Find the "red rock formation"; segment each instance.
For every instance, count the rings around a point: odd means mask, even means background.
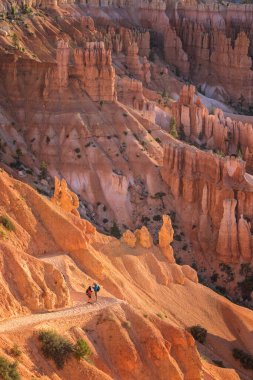
[[[74,49],[75,73],[82,82],[85,89],[93,101],[114,101],[116,96],[115,91],[115,71],[112,65],[111,52],[110,50],[106,50],[103,42],[88,42],[84,50],[80,49]]]
[[[55,188],[53,197],[51,199],[52,202],[60,207],[67,212],[70,212],[77,216],[80,216],[77,210],[79,206],[79,201],[77,195],[69,190],[66,182],[63,178],[61,181],[56,177],[55,178]]]
[[[239,148],[246,162],[247,171],[252,173],[253,165],[252,159],[253,147],[253,128],[251,124],[240,122],[224,116],[224,114],[221,110],[217,109],[214,111],[214,115],[210,115],[206,107],[201,102],[199,98],[195,98],[195,86],[183,86],[179,100],[172,105],[172,113],[177,123],[178,129],[182,128],[185,135],[188,139],[200,145],[204,144],[207,148],[219,151],[225,154],[237,154]]]
[[[230,262],[234,260],[237,262],[239,254],[238,236],[237,229],[237,224],[235,216],[235,209],[238,202],[234,199],[225,199],[223,203],[224,210],[223,217],[221,221],[220,226],[216,250],[221,260],[226,262]]]
[[[137,43],[139,50],[140,57],[149,56],[150,50],[150,35],[149,31],[141,29],[130,29],[123,27],[116,28],[112,26],[107,28],[107,31],[102,31],[105,36],[104,41],[108,44],[109,39],[110,43],[109,47],[117,54],[121,52],[127,53],[129,46],[135,42]]]
[[[57,46],[56,57],[58,72],[58,87],[60,91],[68,86],[68,72],[69,58],[70,52],[69,45],[68,41],[66,41],[62,39],[61,39],[57,41]]]
[[[231,100],[238,103],[241,96],[245,99],[245,107],[251,103],[253,74],[251,69],[252,65],[252,51],[250,40],[249,26],[253,13],[252,5],[248,7],[231,5],[227,6],[215,4],[197,4],[194,2],[180,2],[176,10],[175,16],[172,15],[170,22],[173,26],[177,36],[173,36],[173,32],[169,32],[168,44],[165,43],[165,52],[173,62],[175,55],[175,46],[182,46],[190,62],[190,75],[192,79],[204,89],[209,97],[215,97],[219,99]],[[182,62],[178,61],[176,65],[180,70]],[[178,37],[181,41],[172,43],[171,41],[177,41]],[[247,12],[247,18],[244,16]]]
[[[252,222],[253,218],[253,209],[250,205],[253,200],[253,177],[245,172],[245,163],[233,157],[222,159],[212,154],[201,151],[178,142],[169,144],[165,147],[164,158],[164,164],[162,170],[162,177],[168,185],[174,197],[177,210],[185,225],[186,230],[192,239],[197,239],[204,252],[217,253],[220,259],[234,263],[239,257],[247,261],[252,257],[251,234],[249,226],[243,219],[239,222],[241,214]],[[191,225],[187,222],[188,218],[192,221]]]
[[[118,100],[123,103],[128,105],[138,111],[140,111],[143,116],[150,121],[155,123],[155,102],[148,101],[144,96],[143,91],[143,87],[142,82],[124,77],[118,81],[117,90]]]
[[[140,78],[142,75],[142,69],[141,64],[139,60],[139,56],[138,54],[139,50],[138,46],[136,42],[133,42],[132,44],[128,46],[126,58],[126,63],[129,70],[129,71],[135,75]]]
[[[180,74],[187,78],[189,75],[190,64],[189,63],[187,54],[184,51],[182,46],[182,42],[178,36],[177,35],[175,30],[169,25],[165,33],[164,38],[164,50],[166,62],[167,62],[172,65],[179,69]]]

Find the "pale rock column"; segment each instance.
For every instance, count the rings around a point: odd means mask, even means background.
[[[173,249],[170,244],[172,243],[174,234],[174,231],[172,226],[170,217],[168,215],[164,215],[163,218],[163,224],[159,232],[159,245],[160,249],[163,254],[168,260],[169,263],[175,263],[174,255],[173,253]]]
[[[239,248],[238,237],[237,224],[235,216],[235,209],[238,202],[234,199],[225,199],[223,202],[224,211],[220,226],[217,245],[216,250],[219,257],[221,259],[228,262],[236,262],[239,257]]]
[[[250,262],[251,262],[252,257],[251,244],[251,240],[250,223],[248,223],[244,218],[242,214],[238,224],[238,229],[239,243],[241,256],[245,261]]]

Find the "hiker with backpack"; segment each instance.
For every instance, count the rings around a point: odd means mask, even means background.
[[[91,303],[92,293],[93,291],[91,286],[89,286],[86,291],[86,294],[88,298],[88,303]]]
[[[93,286],[94,287],[92,287],[95,294],[96,301],[97,303],[97,294],[100,290],[100,286],[96,283],[94,281]]]

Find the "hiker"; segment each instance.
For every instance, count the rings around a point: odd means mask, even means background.
[[[93,293],[92,288],[93,287],[89,286],[86,291],[86,294],[88,298],[88,303],[91,303],[92,291]]]
[[[95,294],[96,302],[97,300],[97,294],[100,290],[100,286],[96,283],[94,281],[93,285],[93,289]]]

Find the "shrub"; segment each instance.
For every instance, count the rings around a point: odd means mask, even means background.
[[[40,176],[39,174],[40,179],[46,179],[48,172],[48,168],[46,162],[42,161],[40,165]]]
[[[215,274],[214,272],[210,278],[212,283],[218,282],[217,281],[219,277],[219,274],[215,272]]]
[[[16,358],[21,356],[22,355],[22,351],[20,349],[17,344],[14,344],[12,348],[10,349],[9,354],[14,357],[16,357]]]
[[[176,264],[181,265],[182,263],[182,259],[183,258],[179,257],[176,256],[175,258]]]
[[[242,265],[241,263],[240,272],[239,271],[240,275],[245,276],[247,276],[253,274],[253,269],[248,262],[246,265],[244,262]]]
[[[127,320],[127,321],[122,322],[122,327],[127,328],[125,329],[129,329],[131,326],[131,322]]]
[[[156,142],[160,144],[161,142],[161,141],[159,137],[158,136],[155,140]]]
[[[19,147],[16,151],[16,159],[17,163],[21,164],[20,163],[20,160],[23,155],[22,151]]]
[[[207,330],[199,325],[191,326],[189,330],[194,339],[203,344],[205,343],[207,335]]]
[[[8,217],[3,215],[4,216],[0,216],[0,223],[9,231],[15,231],[15,227],[11,221]]]
[[[111,235],[118,239],[122,238],[121,237],[121,233],[119,228],[116,223],[115,221],[113,225],[111,228]]]
[[[193,269],[197,271],[198,269],[198,267],[196,263],[194,261],[191,266]]]
[[[91,355],[92,355],[92,352],[87,342],[82,339],[78,339],[75,345],[74,346],[74,355],[76,358],[76,359],[80,361],[82,359],[89,360]]]
[[[19,380],[21,379],[19,374],[17,370],[17,364],[16,362],[12,363],[3,357],[0,356],[0,378],[2,378],[4,380]]]
[[[161,221],[162,218],[161,215],[157,214],[158,215],[153,216],[153,220],[156,221]]]
[[[220,360],[212,360],[215,365],[221,368],[225,368],[225,367],[222,361]]]
[[[216,289],[215,289],[219,294],[224,295],[226,294],[226,288],[222,286],[216,286]]]
[[[62,369],[67,361],[70,359],[74,352],[74,347],[70,341],[61,336],[55,332],[50,330],[44,330],[39,332],[39,339],[42,344],[42,351],[45,357],[53,360],[55,363],[58,369]]]
[[[142,224],[147,224],[150,220],[150,218],[146,216],[142,216],[141,220]]]
[[[253,287],[253,274],[246,276],[246,277],[243,281],[238,283],[238,287],[240,288],[241,292],[243,298],[249,300],[250,302],[251,298],[251,295]]]
[[[169,128],[169,132],[173,137],[177,139],[178,138],[178,134],[176,125],[176,121],[175,118],[172,117],[170,121]]]
[[[235,348],[234,348],[232,352],[235,359],[240,361],[243,367],[243,368],[253,370],[253,356],[247,353],[242,350]]]

